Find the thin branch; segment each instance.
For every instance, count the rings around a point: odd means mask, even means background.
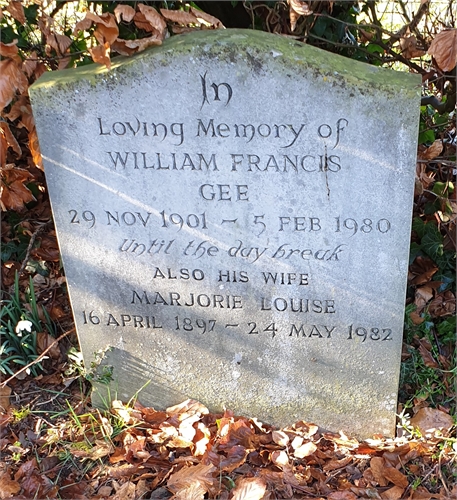
[[[74,327],[63,334],[59,337],[49,346],[34,360],[19,370],[5,381],[0,384],[0,388],[5,387],[10,381],[14,379],[20,374],[39,362],[45,356],[47,352],[49,352],[54,345],[67,336],[75,331]]]
[[[25,257],[22,262],[21,267],[18,273],[18,277],[20,278],[26,267],[34,244],[37,237],[51,221],[48,221],[38,228],[32,235],[27,248]]]

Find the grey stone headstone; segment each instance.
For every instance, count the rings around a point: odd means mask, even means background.
[[[377,433],[394,434],[402,335],[419,106],[420,77],[378,68],[324,52],[290,39],[255,31],[221,30],[175,37],[130,59],[115,59],[111,71],[96,65],[43,75],[30,90],[56,226],[79,338],[87,367],[98,359],[113,370],[109,393],[100,384],[98,402],[105,397],[128,399],[140,390],[139,400],[160,409],[190,398],[198,399],[213,411],[227,408],[283,427],[301,419],[364,437]]]

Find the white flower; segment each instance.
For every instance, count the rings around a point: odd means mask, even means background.
[[[22,332],[25,331],[31,332],[32,331],[33,323],[27,320],[22,320],[17,323],[15,331],[19,337],[22,336]]]

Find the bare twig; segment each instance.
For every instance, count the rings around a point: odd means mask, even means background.
[[[51,221],[49,221],[38,227],[38,228],[32,235],[28,245],[25,257],[22,262],[21,267],[18,273],[18,277],[20,278],[26,267],[34,244],[37,237]]]
[[[54,345],[67,336],[75,331],[74,327],[63,334],[59,337],[49,346],[34,360],[16,372],[16,373],[0,384],[1,388],[5,387],[9,382],[15,378],[21,373],[25,371],[32,366],[40,361],[45,356],[47,352],[49,352]]]

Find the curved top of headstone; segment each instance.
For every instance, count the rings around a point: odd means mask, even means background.
[[[251,65],[254,73],[269,72],[268,56],[270,56],[272,71],[277,73],[282,65],[288,74],[292,63],[295,67],[295,77],[300,74],[309,78],[310,71],[313,77],[322,78],[326,83],[347,88],[364,86],[367,92],[403,92],[416,94],[420,84],[419,76],[378,67],[337,55],[286,37],[253,30],[239,29],[198,31],[169,38],[162,45],[151,47],[142,52],[130,57],[117,57],[113,59],[111,69],[101,65],[89,65],[70,70],[53,71],[43,74],[32,87],[32,93],[52,87],[55,91],[55,85],[62,85],[66,88],[79,85],[81,81],[87,81],[92,85],[102,84],[107,86],[124,83],[123,77],[132,78],[140,69],[142,77],[145,73],[145,67],[172,66],[178,71],[180,58],[213,59],[220,63],[226,60],[228,64],[234,64],[238,61],[242,60]]]

